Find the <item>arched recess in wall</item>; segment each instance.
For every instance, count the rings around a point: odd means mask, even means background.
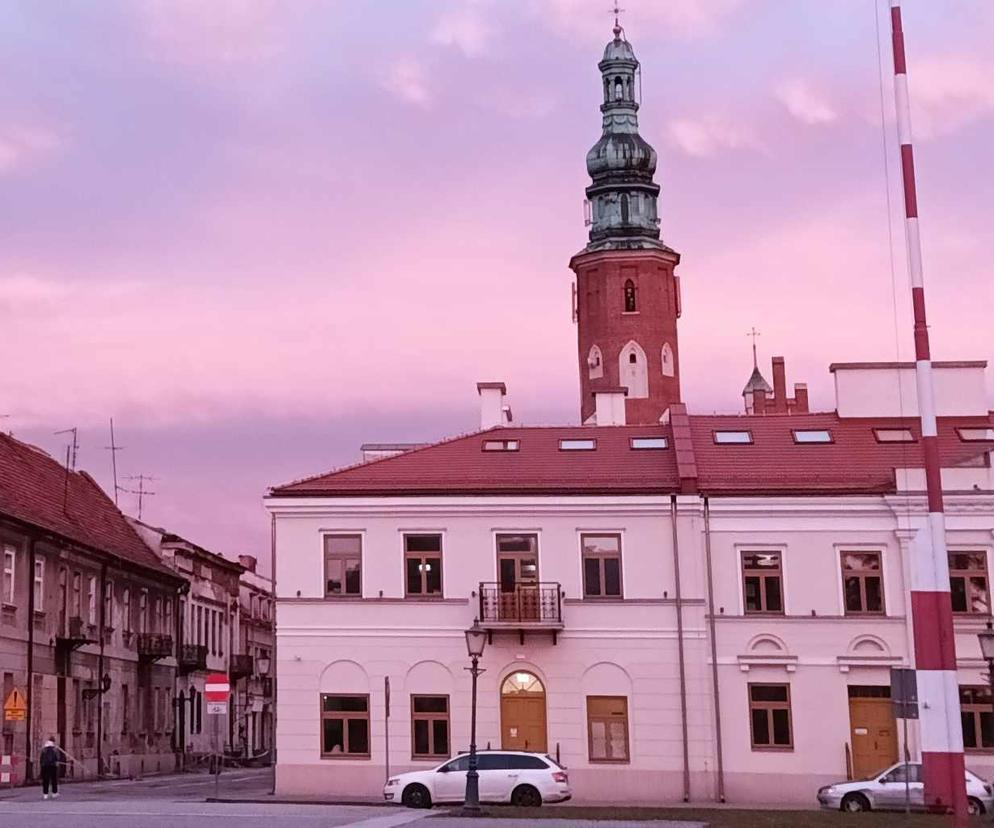
[[[632,688],[632,680],[628,673],[619,665],[611,662],[599,662],[589,667],[582,675],[580,684],[583,696],[630,696]]]
[[[638,343],[632,340],[619,353],[619,376],[620,384],[628,389],[627,398],[648,398],[648,387],[647,364],[645,352]]]
[[[368,694],[370,685],[368,675],[362,666],[354,661],[346,660],[340,660],[328,664],[322,672],[319,681],[319,689],[320,693],[341,694]]]
[[[675,362],[672,348],[668,342],[663,345],[661,354],[662,368],[662,372],[663,376],[671,377],[675,375]]]
[[[415,664],[409,669],[405,678],[404,688],[407,693],[414,695],[426,695],[437,694],[448,695],[452,693],[454,683],[451,671],[444,665],[438,661],[425,660]]]
[[[593,345],[590,349],[588,353],[587,363],[588,367],[588,375],[590,379],[595,379],[603,377],[603,360],[601,351],[597,345]]]

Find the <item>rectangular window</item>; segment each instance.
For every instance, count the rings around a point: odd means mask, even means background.
[[[132,618],[131,593],[129,588],[124,588],[122,595],[122,631],[129,633],[132,631]]]
[[[975,614],[986,615],[990,613],[989,591],[985,551],[950,551],[948,557],[952,608],[954,613]]]
[[[793,749],[789,686],[785,684],[748,684],[751,731],[752,750],[781,749]]]
[[[217,655],[217,613],[213,610],[209,610],[210,626],[210,651],[212,655]]]
[[[34,577],[33,581],[34,599],[34,611],[39,612],[44,611],[44,581],[45,563],[43,559],[36,559],[34,566]]]
[[[370,757],[369,709],[369,695],[337,695],[321,694],[321,758]]]
[[[104,615],[103,622],[106,627],[112,629],[116,626],[114,614],[114,586],[113,582],[108,580],[105,584],[103,600],[103,611]]]
[[[139,595],[139,633],[146,633],[149,631],[148,622],[148,591],[143,589]]]
[[[442,597],[442,535],[404,535],[405,555],[405,587],[407,596],[430,597]]]
[[[666,437],[632,437],[630,440],[630,448],[637,450],[659,450],[668,448],[668,441]]]
[[[744,552],[742,557],[743,565],[744,608],[746,613],[760,613],[783,614],[782,575],[781,556],[780,552]]]
[[[97,580],[95,576],[89,576],[87,584],[87,623],[91,625],[96,625],[97,589]]]
[[[753,441],[752,435],[750,431],[714,431],[713,436],[715,444],[751,444]]]
[[[994,441],[994,428],[980,427],[962,428],[957,429],[960,439],[967,442],[981,442]]]
[[[16,551],[14,547],[5,545],[3,548],[3,568],[2,591],[0,591],[0,599],[5,604],[10,605],[14,605],[15,589],[15,565]]]
[[[982,686],[965,686],[959,688],[964,747],[968,750],[987,751],[994,747],[994,718],[990,688]]]
[[[841,562],[845,610],[846,614],[878,614],[884,612],[881,556],[879,552],[867,551],[842,551]]]
[[[121,689],[122,727],[122,734],[128,734],[130,730],[130,705],[129,684],[122,684]]]
[[[592,439],[561,439],[559,442],[559,449],[566,451],[584,451],[596,449],[596,440]]]
[[[412,713],[412,757],[438,759],[450,756],[449,735],[449,697],[444,695],[411,695]]]
[[[325,537],[325,597],[338,597],[347,596],[360,597],[362,593],[361,582],[361,550],[362,540],[360,535],[334,535]]]
[[[898,428],[891,429],[883,428],[877,428],[873,430],[876,441],[882,443],[890,443],[915,442],[915,437],[910,429]]]
[[[519,450],[519,440],[506,439],[508,440],[485,440],[483,443],[483,451],[491,452],[494,451],[509,451],[513,452]]]
[[[588,747],[589,761],[594,762],[616,762],[620,763],[629,761],[628,710],[626,697],[596,696],[587,696]]]
[[[71,617],[82,618],[81,582],[81,576],[79,572],[74,572],[72,578],[72,598]]]
[[[798,444],[832,443],[833,441],[830,431],[826,430],[793,430],[794,442]]]
[[[614,534],[607,535],[581,534],[584,598],[622,597],[622,592],[620,535]]]

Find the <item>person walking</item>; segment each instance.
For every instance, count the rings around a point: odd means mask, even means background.
[[[49,738],[45,743],[40,755],[40,761],[41,777],[44,799],[49,799],[49,791],[51,788],[51,797],[56,799],[59,795],[58,788],[59,754],[60,750],[57,746],[53,738]]]

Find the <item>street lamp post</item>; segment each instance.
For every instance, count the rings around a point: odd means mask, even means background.
[[[258,675],[264,680],[268,677],[271,665],[271,659],[267,656],[263,655],[256,659],[256,670]],[[271,744],[271,740],[266,738],[266,722],[264,708],[263,706],[263,719],[262,726],[263,740]]]
[[[479,627],[478,620],[474,620],[473,627],[465,631],[467,648],[471,661],[471,667],[467,668],[472,676],[471,703],[471,725],[469,763],[466,778],[466,788],[464,806],[464,811],[473,816],[480,815],[478,768],[476,745],[477,701],[477,682],[479,675],[486,671],[479,668],[478,664],[487,643],[487,633]]]
[[[994,625],[991,620],[987,620],[986,630],[978,634],[978,637],[982,655],[986,662],[988,667],[988,680],[991,693],[992,709],[994,713]],[[978,734],[978,747],[982,745],[982,734]]]

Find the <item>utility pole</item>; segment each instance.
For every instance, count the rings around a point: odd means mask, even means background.
[[[114,494],[114,499],[115,505],[118,505],[118,497],[119,489],[117,473],[116,458],[116,453],[124,448],[115,444],[114,423],[113,416],[110,419],[110,445],[103,447],[111,452],[113,480]]]
[[[143,511],[143,505],[145,497],[153,496],[157,493],[146,488],[146,483],[157,480],[154,476],[142,474],[130,475],[126,479],[137,481],[137,489],[123,489],[121,490],[138,496],[138,519],[141,520]]]

